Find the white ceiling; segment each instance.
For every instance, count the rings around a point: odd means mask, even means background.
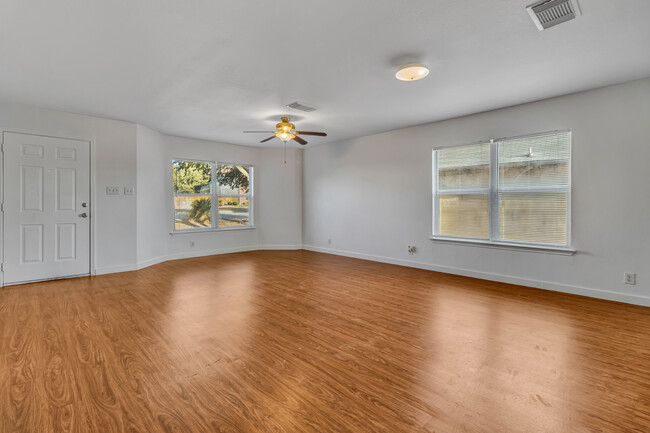
[[[327,131],[328,138],[309,137],[310,144],[325,143],[517,104],[650,76],[650,0],[579,0],[583,15],[575,20],[539,33],[524,8],[531,0],[450,1],[446,0],[75,0],[3,0],[0,18],[0,100],[137,122],[166,133],[253,146],[267,136],[243,135],[242,130],[272,128],[281,114],[291,114],[299,129]],[[393,77],[397,66],[413,59],[425,63],[432,71],[425,81],[401,83]],[[310,114],[283,107],[296,100],[321,107]],[[277,139],[264,145],[281,145]]]

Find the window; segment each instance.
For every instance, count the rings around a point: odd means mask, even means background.
[[[482,241],[492,243],[520,244],[530,246],[569,247],[570,243],[570,152],[571,132],[565,131],[502,140],[481,144],[433,150],[434,238]]]
[[[174,231],[180,231],[202,229],[224,229],[242,227],[251,227],[253,223],[252,213],[253,199],[252,189],[253,183],[253,166],[210,162],[174,160],[172,166],[174,213]]]

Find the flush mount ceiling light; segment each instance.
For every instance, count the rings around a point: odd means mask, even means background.
[[[401,68],[397,71],[396,76],[397,79],[403,81],[416,81],[425,78],[429,73],[429,69],[425,66],[417,64],[413,65],[408,65]]]

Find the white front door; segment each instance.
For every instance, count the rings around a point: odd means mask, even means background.
[[[84,141],[25,134],[4,132],[3,137],[4,163],[3,167],[4,209],[3,245],[4,249],[4,284],[90,274],[90,145],[88,141]]]

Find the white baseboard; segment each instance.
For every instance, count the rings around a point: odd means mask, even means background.
[[[302,245],[261,245],[256,249],[261,250],[298,250],[303,248]]]
[[[165,256],[161,256],[159,257],[158,257],[139,262],[138,262],[136,267],[137,269],[138,270],[164,262],[168,260],[170,260]]]
[[[650,307],[650,297],[616,292],[579,286],[573,286],[546,281],[536,280],[445,266],[435,265],[428,263],[360,253],[349,251],[306,245],[257,245],[223,249],[177,253],[150,259],[140,262],[136,265],[122,265],[99,268],[95,271],[97,275],[132,271],[144,268],[167,261],[190,258],[259,250],[296,250],[300,249],[398,265],[475,278],[560,292]]]
[[[566,293],[626,303],[644,306],[650,306],[650,297],[622,293],[579,286],[572,286],[550,282],[522,278],[451,267],[435,265],[429,263],[398,259],[383,256],[379,256],[308,245],[303,245],[303,249],[307,250],[367,260],[404,266],[463,276],[530,287],[546,290]]]
[[[258,249],[258,246],[243,246],[240,247],[221,249],[199,251],[195,251],[170,254],[166,256],[164,261],[176,260],[183,259],[217,255],[233,253],[250,251],[254,251]]]
[[[248,246],[232,248],[201,251],[195,251],[172,254],[142,261],[137,263],[137,270],[142,269],[150,266],[168,261],[191,258],[225,254],[240,252],[263,250],[295,250],[302,249],[302,245],[259,245],[257,246]],[[120,269],[115,272],[122,272]]]
[[[197,251],[178,253],[153,258],[138,262],[136,265],[125,265],[105,267],[96,269],[96,275],[101,275],[113,273],[125,272],[138,270],[161,263],[168,261],[175,260],[223,254],[248,251],[252,251],[260,249],[258,246],[245,246],[241,247],[224,249]]]
[[[94,275],[102,275],[114,273],[127,272],[137,270],[137,267],[134,265],[116,265],[114,266],[110,266],[98,268],[95,269]]]

